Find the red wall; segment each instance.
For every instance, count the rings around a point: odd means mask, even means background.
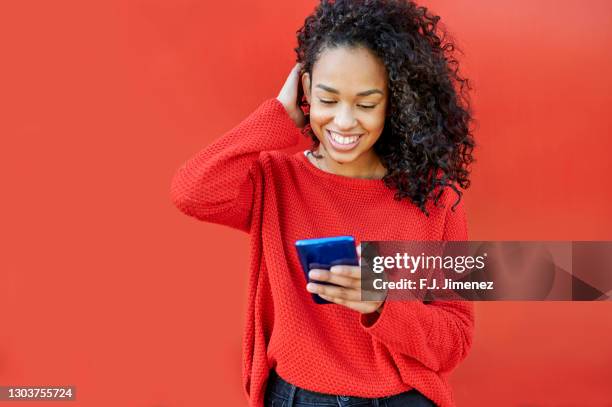
[[[0,264],[0,385],[77,385],[78,406],[142,406],[245,405],[240,382],[241,338],[246,302],[247,237],[235,231],[189,219],[173,207],[168,196],[171,176],[184,161],[242,119],[262,101],[277,94],[294,60],[294,33],[316,2],[291,0],[198,2],[185,0],[113,1],[19,1],[0,4],[0,114],[2,194]],[[612,5],[608,0],[477,0],[466,2],[431,0],[425,3],[441,14],[465,51],[464,68],[473,81],[479,147],[467,204],[471,239],[612,240],[611,171]],[[609,303],[482,303],[477,306],[477,330],[472,353],[452,376],[459,406],[611,406],[612,394],[612,309]]]

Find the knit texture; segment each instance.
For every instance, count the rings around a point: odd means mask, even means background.
[[[279,101],[272,99],[265,102],[243,122],[189,160],[179,168],[172,181],[170,198],[183,213],[204,221],[222,224],[250,233],[251,244],[247,319],[243,341],[243,387],[251,407],[262,407],[269,369],[273,368],[287,381],[302,388],[323,393],[373,398],[393,395],[415,388],[441,407],[454,406],[452,393],[447,381],[448,374],[467,354],[471,346],[474,324],[473,303],[457,301],[436,301],[429,303],[414,301],[387,301],[380,314],[363,315],[338,304],[317,305],[306,290],[306,277],[301,269],[294,245],[295,240],[340,235],[353,235],[357,241],[396,240],[467,240],[466,222],[462,203],[450,211],[455,195],[447,189],[441,199],[442,206],[428,204],[429,218],[408,200],[393,200],[394,191],[386,187],[382,181],[344,177],[322,171],[310,163],[302,152],[292,155],[277,151],[297,144],[301,134]]]

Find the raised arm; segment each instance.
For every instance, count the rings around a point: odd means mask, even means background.
[[[199,152],[180,167],[173,178],[171,186],[171,198],[175,205],[184,213],[204,221],[223,224],[243,230],[249,230],[253,193],[259,180],[256,165],[260,152],[281,149],[297,144],[300,132],[278,99],[270,99],[264,103],[244,121],[216,141]]]
[[[174,175],[171,185],[171,200],[183,212],[200,220],[227,225],[247,232],[250,228],[251,212],[254,192],[261,181],[261,175],[257,163],[260,152],[286,148],[298,143],[300,132],[297,126],[302,124],[303,118],[297,104],[297,89],[299,68],[297,64],[289,75],[278,97],[265,102],[247,118],[237,126],[183,164]]]

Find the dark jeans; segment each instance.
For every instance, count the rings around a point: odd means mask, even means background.
[[[368,406],[381,407],[435,407],[435,404],[420,393],[415,389],[406,392],[391,396],[378,398],[366,398],[325,394],[321,393],[313,392],[300,388],[283,380],[274,370],[271,370],[264,401],[265,407],[360,407]]]

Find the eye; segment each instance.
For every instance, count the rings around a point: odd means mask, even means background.
[[[337,102],[333,100],[319,99],[321,103],[326,104],[333,104]]]
[[[357,105],[360,107],[366,109],[372,109],[376,107],[376,105]]]

